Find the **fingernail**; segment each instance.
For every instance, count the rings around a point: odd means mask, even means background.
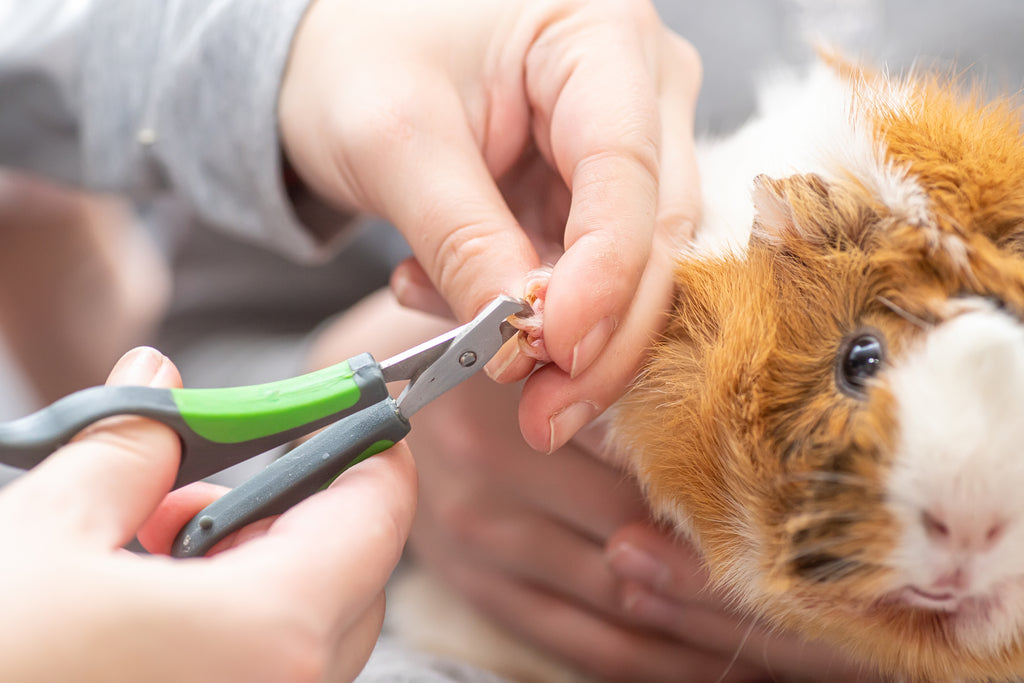
[[[639,582],[650,587],[656,591],[663,591],[671,585],[671,572],[667,566],[648,553],[629,543],[621,543],[610,549],[606,556],[606,561],[613,572],[623,579]]]
[[[126,353],[115,365],[108,377],[108,384],[143,386],[148,386],[155,377],[164,361],[164,356],[158,351],[150,347],[138,347]]]
[[[400,264],[394,271],[390,280],[390,289],[396,300],[403,306],[442,317],[453,317],[451,310],[430,282],[421,277],[422,271],[418,266],[410,267]]]
[[[397,267],[392,274],[389,283],[389,287],[396,300],[403,306],[407,305],[406,303],[411,297],[414,288],[408,273]]]
[[[498,352],[484,368],[485,373],[493,380],[500,381],[505,373],[516,360],[519,352],[517,344],[509,343],[500,348]]]
[[[623,591],[622,602],[622,607],[624,611],[635,619],[646,624],[664,628],[674,626],[680,619],[680,606],[651,592],[642,586],[632,585]]]
[[[604,348],[615,329],[617,325],[613,317],[604,317],[593,326],[575,346],[573,350],[570,377],[574,378],[590,366]]]
[[[549,420],[550,435],[549,442],[549,453],[553,452],[564,444],[578,431],[598,415],[598,406],[590,401],[581,401],[572,404],[553,414]]]

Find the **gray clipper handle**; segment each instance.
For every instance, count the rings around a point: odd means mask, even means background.
[[[184,526],[173,544],[171,554],[178,557],[202,556],[226,536],[252,522],[281,513],[323,488],[348,467],[400,441],[410,430],[409,422],[400,414],[394,399],[389,397],[328,427],[265,468],[259,473],[205,508]]]

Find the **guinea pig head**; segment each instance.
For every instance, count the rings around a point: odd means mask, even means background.
[[[895,199],[853,174],[824,180],[814,173],[754,181],[755,225],[745,252],[713,257],[683,256],[677,268],[677,295],[669,324],[642,373],[615,413],[613,432],[648,492],[652,507],[700,547],[716,584],[758,615],[844,645],[882,669],[918,680],[1003,680],[1024,673],[1024,262],[1024,147],[1010,109],[985,110],[934,91],[936,122],[881,117],[876,133],[887,148],[886,162],[900,169],[918,199]]]

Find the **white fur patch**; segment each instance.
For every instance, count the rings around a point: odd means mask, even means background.
[[[892,590],[912,586],[933,593],[951,592],[956,597],[957,633],[965,645],[981,652],[992,652],[1024,629],[1024,470],[1024,330],[1018,321],[977,298],[961,314],[927,332],[921,344],[900,359],[886,375],[898,405],[899,444],[888,486],[889,503],[902,529],[901,540],[889,560],[894,571]],[[960,587],[940,587],[941,579],[960,572]],[[926,523],[926,518],[943,524],[940,534]]]
[[[873,113],[878,110],[905,112],[913,105],[911,86],[901,82],[886,83],[871,90],[863,87],[860,101],[854,95],[852,85],[827,66],[820,65],[804,78],[778,77],[760,93],[760,113],[736,133],[723,140],[705,142],[697,146],[704,203],[704,219],[696,241],[698,253],[742,253],[749,239],[754,213],[751,197],[752,180],[760,173],[776,178],[805,173],[817,173],[827,182],[856,180],[902,221],[921,226],[932,224],[929,197],[917,181],[902,167],[888,160],[884,141],[877,139]]]

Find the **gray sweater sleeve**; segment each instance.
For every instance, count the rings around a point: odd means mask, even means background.
[[[186,200],[205,222],[232,231],[298,258],[311,258],[321,246],[314,235],[331,237],[345,222],[345,216],[321,211],[315,230],[304,227],[284,186],[276,113],[278,93],[293,34],[311,0],[0,0],[0,162],[96,189],[125,192],[137,197],[172,192]]]

